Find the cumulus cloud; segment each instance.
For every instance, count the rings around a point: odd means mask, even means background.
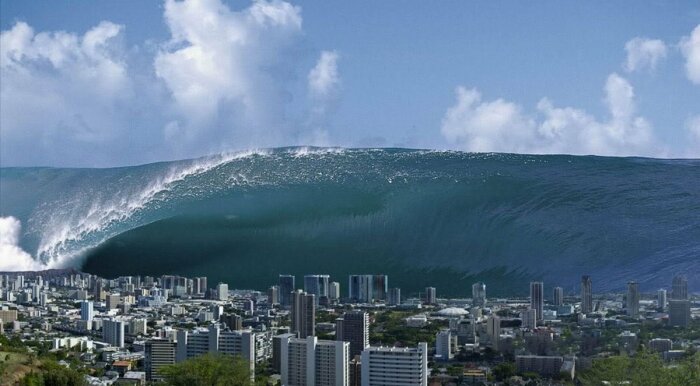
[[[273,145],[275,140],[285,139],[285,105],[288,94],[285,88],[285,70],[290,53],[302,30],[301,9],[283,1],[258,1],[238,12],[231,10],[218,0],[182,1],[167,0],[165,4],[165,21],[171,33],[171,39],[156,56],[154,63],[156,74],[165,84],[172,95],[177,121],[169,122],[165,130],[168,136],[176,126],[185,136],[178,136],[178,141],[195,141],[205,136],[219,142],[222,138],[261,145]],[[212,134],[211,130],[220,132]]]
[[[20,271],[39,270],[43,268],[41,264],[34,260],[31,255],[18,246],[21,229],[21,222],[15,218],[11,217],[0,217],[0,271]]]
[[[81,36],[63,31],[37,33],[26,23],[18,22],[11,29],[0,32],[0,103],[2,107],[0,122],[2,129],[2,159],[25,160],[32,159],[41,148],[50,147],[59,150],[55,157],[68,156],[75,152],[94,150],[93,146],[105,143],[119,133],[121,125],[119,107],[131,94],[131,83],[127,73],[127,67],[122,58],[120,38],[124,27],[104,20]]]
[[[681,51],[686,60],[685,66],[688,79],[695,84],[700,84],[700,24],[691,32],[690,36],[685,37],[681,40],[680,45]]]
[[[338,53],[334,51],[323,51],[321,54],[315,67],[311,69],[308,75],[308,87],[312,95],[316,98],[326,98],[335,93],[340,85],[340,78],[338,73],[337,64],[339,57]]]
[[[485,152],[554,153],[613,155],[644,155],[655,156],[662,155],[664,150],[656,145],[651,126],[644,118],[637,115],[633,89],[627,80],[614,73],[608,77],[604,88],[605,94],[604,100],[609,114],[608,120],[601,120],[583,110],[570,107],[555,107],[548,98],[541,99],[537,106],[537,113],[527,114],[518,104],[501,99],[483,101],[480,93],[476,89],[456,88],[457,103],[448,109],[442,121],[442,135],[451,143],[467,151]]]
[[[689,140],[689,148],[687,156],[689,157],[700,158],[700,115],[697,115],[690,118],[686,121],[686,128],[688,132]]]
[[[666,45],[663,41],[656,39],[650,39],[637,37],[628,41],[625,45],[625,49],[627,56],[624,67],[627,72],[641,71],[647,69],[652,71],[656,69],[657,64],[667,56],[667,49]]]

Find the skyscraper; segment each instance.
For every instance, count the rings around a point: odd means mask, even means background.
[[[500,317],[499,317],[493,313],[487,320],[487,334],[489,337],[492,346],[494,350],[498,350],[499,341],[500,337],[501,330],[500,321]]]
[[[671,326],[688,327],[690,323],[691,316],[690,309],[690,300],[669,300],[669,323]]]
[[[553,292],[553,303],[554,305],[559,306],[563,305],[563,299],[564,295],[563,288],[561,287],[554,287]]]
[[[317,305],[321,297],[329,295],[329,275],[304,275],[304,291],[315,296],[315,300]]]
[[[638,283],[634,281],[627,282],[626,312],[629,317],[639,317],[639,309],[640,295],[638,285]]]
[[[124,335],[125,325],[123,321],[117,320],[103,320],[103,338],[104,342],[116,347],[124,347]]]
[[[391,288],[388,293],[387,302],[388,305],[400,305],[401,303],[401,289],[399,288]]]
[[[224,283],[219,283],[216,288],[217,292],[217,300],[221,301],[225,301],[228,300],[229,293],[228,284]]]
[[[369,303],[376,301],[386,300],[388,288],[388,276],[384,275],[350,275],[348,288],[349,294],[349,298],[355,301]]]
[[[665,309],[667,305],[667,291],[664,289],[659,289],[657,292],[657,307],[661,310]]]
[[[671,299],[676,300],[688,300],[688,285],[687,278],[683,275],[677,275],[673,278],[672,285],[672,290]]]
[[[441,360],[445,361],[449,360],[453,358],[452,341],[452,335],[450,329],[444,329],[436,332],[436,348],[435,355]]]
[[[278,304],[279,304],[279,286],[272,286],[268,289],[267,293],[268,299],[268,305],[271,306]]]
[[[329,285],[329,295],[328,293],[329,298],[333,301],[337,301],[340,297],[340,284],[337,282],[331,282]]]
[[[474,306],[483,306],[486,302],[486,285],[482,282],[477,282],[472,285],[472,297]]]
[[[88,322],[92,322],[94,315],[93,302],[91,301],[82,301],[81,304],[81,320],[84,321]]]
[[[315,296],[312,294],[308,294],[300,290],[298,290],[293,292],[292,296],[291,313],[291,332],[297,333],[299,338],[304,338],[315,335]]]
[[[534,309],[536,312],[536,320],[539,321],[543,320],[544,299],[543,292],[543,282],[530,282],[530,309]]]
[[[592,289],[592,281],[589,275],[583,275],[581,281],[581,309],[582,313],[587,314],[593,312]]]
[[[364,349],[369,346],[369,314],[363,311],[352,311],[344,313],[342,317],[336,319],[336,340],[350,342],[350,358],[360,354]]]
[[[291,275],[279,275],[278,283],[279,287],[280,295],[280,305],[284,307],[289,307],[291,304],[292,292],[296,290],[295,283],[295,276]]]
[[[425,289],[425,293],[424,302],[427,304],[435,304],[437,303],[436,294],[436,288],[432,287],[426,287]]]
[[[428,350],[427,343],[418,343],[417,347],[370,347],[362,352],[361,361],[361,378],[362,386],[381,385],[422,386],[427,386],[428,376]]]

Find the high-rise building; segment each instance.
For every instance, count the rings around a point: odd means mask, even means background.
[[[627,282],[626,308],[626,312],[628,316],[633,317],[639,317],[639,312],[640,294],[639,292],[638,283],[634,281]]]
[[[671,326],[688,327],[690,323],[691,316],[690,309],[690,300],[669,300],[669,323]]]
[[[229,292],[228,284],[224,283],[219,283],[216,288],[217,296],[217,300],[221,301],[225,301],[228,300]]]
[[[110,294],[106,296],[106,307],[108,310],[117,309],[119,304],[121,300],[121,296],[118,294]]]
[[[361,375],[362,386],[383,385],[422,386],[427,386],[428,376],[428,350],[427,343],[418,343],[417,347],[369,347],[362,352],[361,361]]]
[[[272,286],[268,289],[267,293],[268,299],[268,305],[271,306],[279,304],[279,286]]]
[[[162,375],[158,372],[165,366],[176,364],[176,343],[173,342],[167,339],[152,339],[145,342],[145,364],[146,380],[149,382],[158,382],[163,380]]]
[[[346,313],[341,317],[336,319],[336,340],[341,341],[345,341],[350,343],[350,358],[360,354],[364,349],[369,346],[369,314],[363,311],[351,311]]]
[[[297,333],[299,338],[304,338],[315,335],[315,296],[312,294],[308,294],[300,290],[298,290],[293,292],[292,296],[291,313],[291,332]]]
[[[129,334],[134,335],[145,335],[147,331],[147,319],[143,318],[135,318],[129,321]]]
[[[388,290],[387,304],[390,305],[400,305],[401,303],[401,289],[399,288],[392,288]]]
[[[678,275],[673,278],[672,285],[672,290],[671,299],[678,300],[688,300],[688,285],[687,278],[683,275]]]
[[[536,310],[532,309],[528,309],[521,312],[522,326],[522,328],[531,329],[535,329],[537,324],[536,315]]]
[[[432,287],[425,287],[424,303],[429,304],[437,304],[436,292],[436,288]]]
[[[211,324],[207,329],[201,328],[192,331],[182,330],[177,330],[177,342],[176,361],[179,362],[208,353],[218,353],[236,356],[240,356],[248,362],[252,371],[254,370],[255,363],[264,359],[256,355],[256,349],[255,344],[256,338],[256,334],[250,330],[240,330],[234,331],[226,330],[222,330],[218,324]]]
[[[349,298],[357,302],[370,303],[374,301],[381,301],[386,300],[388,289],[388,276],[384,275],[350,275],[348,288],[349,292]]]
[[[530,282],[530,309],[534,309],[536,312],[536,321],[543,321],[544,299],[544,289],[543,282]]]
[[[315,301],[318,306],[319,299],[324,296],[327,297],[329,294],[329,275],[304,275],[304,291],[315,296]]]
[[[207,277],[195,277],[193,280],[193,288],[192,290],[193,294],[198,295],[203,295],[206,293],[207,289]]]
[[[590,276],[584,275],[581,280],[581,312],[585,314],[591,313],[593,311],[592,288],[592,281]]]
[[[453,354],[452,335],[450,329],[444,329],[436,333],[436,349],[435,353],[436,357],[444,361],[450,360],[453,358]]]
[[[287,337],[280,340],[281,348],[281,384],[287,386],[349,386],[349,343],[340,341],[331,341],[319,340],[312,335],[304,339]]]
[[[486,285],[482,282],[477,282],[472,285],[472,297],[474,306],[484,306],[486,302]]]
[[[553,305],[558,306],[562,306],[563,304],[564,292],[562,287],[554,287],[553,292]]]
[[[337,301],[340,297],[340,283],[338,282],[331,282],[329,285],[329,295],[330,300],[335,301]]]
[[[280,305],[284,307],[290,307],[291,305],[292,292],[294,292],[296,288],[295,285],[295,276],[291,275],[279,275],[278,284],[280,291]]]
[[[659,289],[657,292],[657,306],[660,310],[664,310],[666,308],[667,304],[667,291],[664,289]]]
[[[84,321],[91,323],[94,317],[93,301],[82,301],[81,304],[81,320]]]
[[[219,320],[222,323],[231,330],[242,330],[243,326],[242,323],[243,319],[241,316],[231,313],[233,314],[224,314],[220,315]]]
[[[500,321],[500,317],[494,314],[492,314],[487,320],[487,334],[491,342],[491,346],[492,346],[494,350],[498,350],[501,331]]]
[[[272,337],[272,370],[278,374],[282,373],[281,372],[282,353],[281,352],[282,342],[289,339],[296,338],[296,334],[287,333],[278,335]]]
[[[119,320],[104,320],[102,325],[103,331],[103,338],[104,342],[116,347],[124,347],[124,335],[125,325],[123,321]]]

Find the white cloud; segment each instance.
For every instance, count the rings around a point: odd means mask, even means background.
[[[627,72],[641,71],[645,69],[653,71],[657,67],[658,62],[666,58],[667,54],[667,47],[663,41],[656,39],[649,39],[637,37],[628,41],[625,45],[625,50],[627,54],[626,62],[623,66]]]
[[[603,121],[582,110],[570,107],[556,108],[549,99],[543,98],[537,105],[538,114],[525,114],[521,106],[504,100],[482,101],[480,93],[476,89],[469,90],[463,87],[457,87],[457,103],[448,109],[442,121],[442,134],[450,142],[467,151],[484,152],[547,153],[614,155],[641,155],[658,156],[663,154],[663,149],[655,143],[651,126],[644,118],[636,115],[633,88],[625,79],[616,74],[610,74],[605,85],[605,103],[610,115],[609,119]]]
[[[335,93],[340,85],[340,78],[338,73],[337,64],[339,57],[338,53],[334,51],[323,51],[320,56],[316,66],[308,73],[308,87],[312,95],[317,98],[325,98]]]
[[[127,73],[127,67],[121,56],[120,36],[123,26],[104,21],[81,36],[63,31],[35,33],[29,25],[19,21],[11,29],[0,32],[0,102],[2,109],[0,120],[4,146],[2,146],[3,159],[23,160],[35,156],[37,152],[49,147],[59,150],[59,155],[69,155],[79,149],[89,151],[96,144],[105,143],[121,130],[121,123],[118,119],[119,104],[125,102],[131,94],[131,82]]]
[[[687,77],[695,84],[700,84],[700,24],[691,32],[691,35],[683,38],[680,43],[682,53],[686,60],[686,65],[685,63]]]
[[[688,144],[689,148],[687,154],[688,157],[700,158],[700,115],[697,115],[690,118],[686,121],[686,128],[688,132],[689,140]]]
[[[302,31],[301,9],[281,1],[257,1],[247,8],[237,12],[232,11],[218,0],[190,1],[183,2],[167,0],[165,4],[165,21],[171,33],[171,39],[157,55],[154,62],[156,75],[164,81],[174,100],[174,111],[179,121],[178,126],[185,135],[178,138],[179,141],[195,141],[201,139],[205,129],[224,131],[213,135],[209,131],[208,136],[215,140],[236,138],[239,142],[254,142],[258,145],[269,145],[272,140],[284,134],[286,101],[288,97],[284,78],[290,61],[288,51],[292,50]],[[170,132],[175,123],[169,123],[166,131]]]
[[[20,271],[39,270],[43,268],[39,262],[33,259],[31,255],[23,250],[18,246],[21,229],[21,225],[20,221],[13,217],[0,217],[0,271]]]

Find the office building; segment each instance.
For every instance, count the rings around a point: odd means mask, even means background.
[[[554,287],[553,292],[553,305],[558,306],[562,306],[563,304],[564,292],[562,287]]]
[[[249,363],[251,372],[255,370],[255,363],[266,359],[256,355],[256,334],[250,330],[241,330],[237,331],[221,330],[220,326],[216,324],[212,324],[207,328],[198,328],[191,331],[185,330],[178,330],[176,334],[177,338],[176,361],[181,362],[187,359],[196,357],[208,353],[218,353],[235,356],[239,356],[244,359]]]
[[[164,366],[172,365],[176,363],[176,343],[166,339],[151,339],[146,342],[145,347],[145,357],[144,364],[146,375],[146,380],[149,382],[158,382],[164,380],[159,372]]]
[[[281,350],[283,340],[288,340],[292,338],[296,338],[296,334],[288,333],[277,335],[272,337],[272,368],[277,374],[281,374],[281,355],[282,357]]]
[[[476,306],[483,307],[486,302],[486,285],[482,282],[477,282],[472,285],[472,295],[473,305]]]
[[[436,360],[441,360],[445,361],[453,359],[453,352],[452,335],[450,329],[444,329],[436,333],[436,349],[435,354]]]
[[[437,304],[436,292],[436,288],[432,287],[427,287],[425,288],[424,299],[424,303],[432,305],[433,304]]]
[[[321,297],[327,297],[329,294],[329,275],[304,275],[304,291],[308,294],[313,294],[317,305]]]
[[[581,313],[586,314],[593,312],[592,287],[592,281],[589,275],[583,275],[581,281]]]
[[[638,283],[634,281],[627,282],[626,308],[626,312],[628,316],[633,317],[639,317],[639,311],[640,295],[639,290]]]
[[[279,275],[278,282],[279,289],[280,293],[280,305],[287,308],[291,306],[292,291],[293,293],[296,289],[295,284],[295,276],[291,275]]]
[[[668,305],[669,311],[669,325],[673,326],[684,327],[688,327],[690,323],[691,316],[690,309],[690,300],[670,300]]]
[[[427,343],[420,343],[415,347],[369,347],[362,352],[361,359],[361,378],[362,386],[385,385],[420,386],[427,386],[428,376],[428,350]]]
[[[543,282],[530,282],[530,309],[536,310],[536,319],[538,322],[543,320],[544,300],[544,289]]]
[[[92,322],[94,315],[93,302],[91,301],[83,301],[79,304],[81,304],[81,310],[80,312],[81,316],[81,320],[84,321],[88,322],[88,324]]]
[[[390,288],[388,292],[387,300],[387,304],[396,306],[401,304],[401,289],[399,288]]]
[[[354,301],[364,303],[370,303],[376,301],[382,301],[386,300],[388,289],[388,276],[384,275],[350,275],[348,288],[349,294],[349,298]]]
[[[217,298],[217,300],[221,301],[225,301],[228,300],[229,292],[228,284],[224,283],[219,283],[216,288]]]
[[[536,310],[532,309],[528,309],[521,312],[522,328],[529,329],[535,329],[537,325],[536,314]]]
[[[363,311],[351,311],[343,314],[343,316],[336,319],[336,340],[341,341],[345,341],[350,343],[350,358],[360,354],[364,349],[369,346],[369,314]]]
[[[119,294],[110,294],[106,296],[106,309],[108,310],[117,309],[119,304],[121,300],[121,298]]]
[[[103,334],[103,340],[104,342],[116,347],[124,347],[124,343],[125,323],[120,320],[104,320],[102,324]]]
[[[664,289],[659,289],[657,292],[657,308],[661,310],[665,309],[667,305],[667,291]]]
[[[335,301],[339,300],[340,296],[340,283],[338,282],[331,282],[329,285],[329,298],[331,301]]]
[[[673,278],[672,285],[672,290],[671,299],[676,300],[688,300],[688,285],[687,278],[683,275],[678,275]]]
[[[499,343],[501,331],[500,321],[500,317],[494,314],[492,314],[487,320],[487,335],[489,338],[492,348],[497,351],[499,348]]]
[[[308,294],[300,290],[292,292],[291,315],[291,332],[296,333],[300,339],[315,335],[315,296],[312,294]]]
[[[349,343],[340,341],[329,341],[319,340],[313,336],[309,336],[305,339],[288,337],[280,339],[281,350],[281,359],[280,364],[282,385],[289,386],[349,386]]]
[[[267,301],[269,306],[271,306],[278,305],[280,301],[279,286],[272,286],[268,289],[267,293],[268,301]]]

